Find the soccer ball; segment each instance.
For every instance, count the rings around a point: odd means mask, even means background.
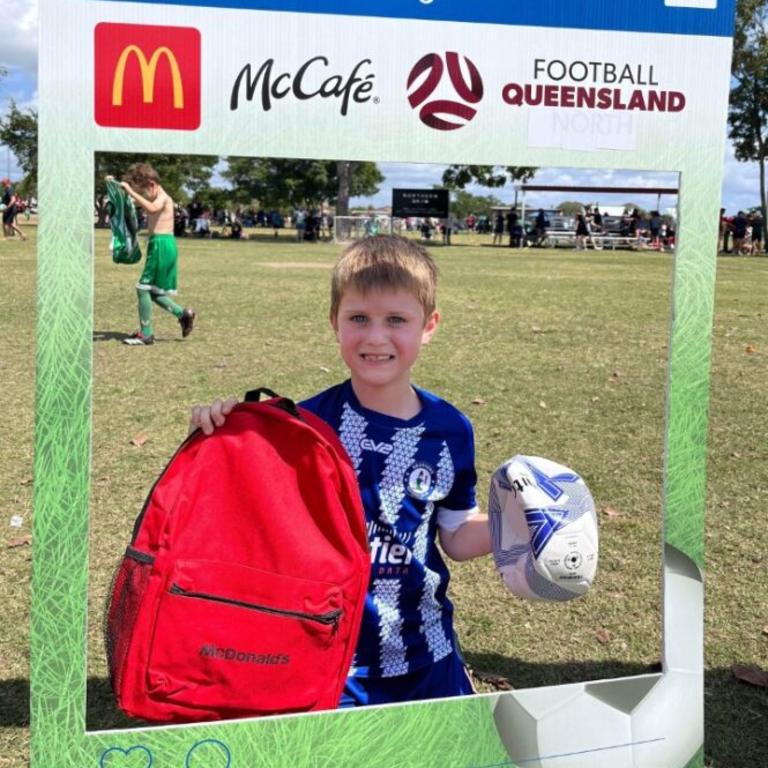
[[[534,600],[566,601],[587,593],[594,579],[598,560],[598,528],[594,502],[582,478],[567,467],[540,457],[518,455],[500,465],[492,476],[489,497],[489,516],[495,564],[507,588],[519,597]]]

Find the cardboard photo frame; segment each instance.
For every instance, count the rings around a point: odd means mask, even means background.
[[[494,3],[470,10],[454,2],[395,2],[384,13],[355,3],[232,2],[229,8],[204,5],[41,0],[39,177],[40,225],[31,694],[33,766],[206,766],[343,765],[392,766],[579,766],[650,766],[685,768],[703,765],[703,517],[710,344],[717,230],[734,2],[600,3],[586,15],[555,0],[517,9]],[[307,135],[329,156],[379,161],[492,163],[505,165],[670,170],[680,173],[679,222],[670,327],[663,494],[663,671],[652,675],[347,712],[177,727],[87,732],[85,726],[90,430],[93,314],[92,189],[94,151],[137,151],[305,157]],[[132,76],[145,106],[125,95]]]

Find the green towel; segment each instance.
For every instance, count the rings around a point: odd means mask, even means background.
[[[133,264],[138,262],[142,255],[138,241],[138,221],[133,200],[117,182],[112,180],[107,180],[106,184],[109,200],[108,205],[112,234],[111,249],[113,262],[123,264]]]

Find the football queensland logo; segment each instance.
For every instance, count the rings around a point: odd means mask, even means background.
[[[476,110],[472,105],[479,103],[483,96],[483,84],[482,79],[475,65],[468,57],[450,51],[445,53],[445,59],[435,53],[426,54],[413,67],[408,77],[407,85],[409,102],[412,108],[419,109],[419,118],[425,125],[438,130],[455,130],[461,128],[474,118]],[[447,71],[447,78],[443,77]]]
[[[155,128],[178,130],[196,130],[200,124],[201,100],[201,43],[200,32],[193,28],[110,23],[103,22],[95,27],[95,120],[98,125],[109,127]]]

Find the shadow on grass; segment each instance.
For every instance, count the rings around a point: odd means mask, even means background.
[[[768,749],[768,700],[763,689],[742,683],[735,679],[730,669],[719,668],[705,672],[705,753],[708,767],[717,768],[753,768],[764,764]],[[556,665],[532,664],[491,654],[466,654],[466,661],[478,672],[504,676],[517,688],[562,684],[645,674],[658,671],[658,667],[617,662]],[[131,719],[122,714],[115,705],[109,681],[104,678],[89,678],[87,684],[86,727],[87,731],[117,728],[145,727],[143,722]],[[0,680],[0,728],[27,728],[29,724],[29,681],[25,679]]]
[[[323,239],[317,240],[299,240],[293,235],[284,234],[276,235],[270,230],[262,232],[252,232],[241,238],[216,237],[208,238],[200,238],[192,236],[188,238],[190,241],[199,240],[204,240],[208,242],[247,243],[259,243],[273,245],[301,245],[305,244],[309,246],[321,244],[333,244],[334,240],[327,240]]]
[[[100,331],[96,330],[93,334],[93,342],[113,341],[117,341],[121,342],[131,337],[132,334],[123,332],[111,331]],[[171,342],[179,342],[184,340],[180,338],[155,338],[154,344],[161,344]]]
[[[540,687],[656,673],[661,671],[661,664],[644,665],[614,661],[589,662],[566,664],[533,664],[517,658],[490,653],[480,653],[464,652],[464,657],[467,664],[481,679],[487,676],[498,676],[505,679],[516,689]]]
[[[93,342],[106,341],[122,341],[130,337],[130,333],[110,331],[94,331],[93,336]]]

